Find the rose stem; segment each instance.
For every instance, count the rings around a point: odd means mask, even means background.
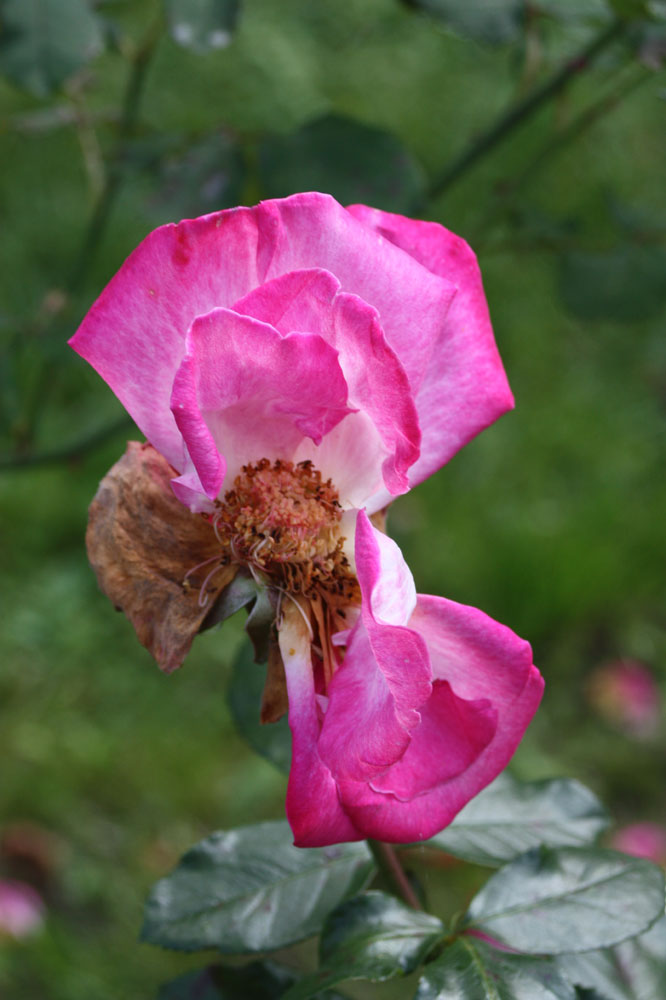
[[[389,883],[398,893],[408,905],[417,910],[422,910],[423,908],[410,883],[399,859],[396,850],[392,845],[379,841],[368,839],[367,843],[380,871],[385,877]]]
[[[465,174],[467,170],[546,103],[562,91],[575,75],[585,69],[597,55],[624,33],[627,23],[621,19],[616,19],[606,27],[580,52],[568,61],[542,85],[522,100],[516,103],[486,132],[477,139],[452,162],[433,183],[428,193],[429,199],[436,199]]]

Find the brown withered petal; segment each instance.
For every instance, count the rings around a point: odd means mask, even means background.
[[[237,566],[221,567],[211,578],[206,587],[208,600],[203,608],[199,605],[200,589],[216,562],[210,562],[194,572],[187,572],[220,554],[220,546],[211,525],[200,515],[192,513],[176,499],[169,482],[177,474],[165,459],[149,444],[129,441],[125,454],[109,471],[102,481],[90,507],[86,541],[89,559],[101,589],[130,620],[140,641],[151,653],[162,670],[169,673],[181,665],[197,633],[219,594],[235,576]]]
[[[370,515],[369,519],[376,529],[385,534],[387,533],[386,528],[388,511],[390,505],[387,505],[386,507]]]
[[[268,651],[266,678],[262,696],[260,715],[260,722],[264,724],[276,722],[288,711],[288,697],[285,671],[279,646],[275,638],[270,639]]]

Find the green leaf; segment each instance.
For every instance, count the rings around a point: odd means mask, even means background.
[[[500,865],[541,844],[552,847],[582,845],[593,841],[609,822],[602,805],[593,793],[575,780],[563,779],[524,783],[505,772],[468,804],[448,827],[425,843],[475,863],[493,866]]]
[[[157,1000],[279,1000],[288,986],[293,982],[295,977],[293,972],[273,962],[253,962],[241,968],[231,968],[220,964],[210,965],[203,969],[188,972],[162,987]]]
[[[327,914],[344,899],[362,888],[373,869],[372,860],[365,843],[344,844],[318,849],[295,848],[288,824],[284,821],[276,821],[215,833],[188,851],[174,871],[155,885],[147,901],[141,939],[150,943],[182,951],[215,948],[226,954],[239,954],[277,949],[319,932]]]
[[[666,253],[663,249],[632,244],[623,244],[606,253],[571,252],[563,257],[560,272],[560,290],[565,305],[571,313],[583,320],[613,320],[619,322],[644,321],[657,315],[666,302],[666,283],[663,278],[666,267]]]
[[[165,0],[166,15],[170,34],[176,43],[195,52],[203,53],[226,47],[231,41],[236,25],[240,8],[240,0]]]
[[[241,569],[230,584],[224,589],[203,623],[202,630],[210,628],[221,623],[258,597],[260,590],[259,586],[250,574]]]
[[[230,1000],[234,995],[224,991],[217,983],[217,971],[222,967],[213,965],[201,970],[193,970],[164,985],[159,991],[157,1000]]]
[[[300,191],[316,190],[332,194],[341,204],[361,202],[404,214],[410,212],[423,196],[425,189],[425,175],[420,165],[398,139],[389,133],[341,116],[328,115],[289,135],[266,138],[260,145],[259,160],[261,182],[265,197],[281,197]]]
[[[611,851],[592,848],[562,848],[555,850],[543,848],[530,851],[493,875],[472,902],[466,917],[467,925],[480,931],[504,945],[525,953],[557,954],[590,950],[612,945],[642,932],[656,920],[664,908],[664,875],[656,866],[647,861]]]
[[[550,960],[503,953],[481,941],[465,936],[446,948],[440,957],[427,966],[420,980],[414,1000],[576,1000],[576,994],[572,986],[562,977],[554,963]]]
[[[662,916],[648,931],[613,948],[576,955],[563,955],[558,958],[558,965],[562,972],[572,983],[589,990],[594,990],[608,1000],[649,1000],[666,997],[666,917]]]
[[[610,5],[619,17],[629,19],[641,19],[649,16],[649,5],[647,0],[609,0]]]
[[[320,991],[346,979],[361,979],[375,981],[383,981],[398,975],[407,975],[421,963],[436,944],[443,939],[445,932],[442,922],[436,917],[414,910],[390,895],[380,892],[369,892],[345,902],[331,913],[324,926],[320,943],[320,970],[302,979],[285,993],[284,1000],[308,1000]]]
[[[266,673],[265,667],[258,665],[254,662],[250,645],[244,641],[233,661],[228,696],[232,717],[239,733],[255,751],[266,758],[283,773],[288,773],[291,765],[291,735],[286,716],[276,722],[264,725],[260,724],[260,708]]]
[[[237,968],[217,964],[208,966],[203,969],[191,971],[164,985],[160,991],[157,1000],[281,1000],[288,988],[297,978],[293,970],[271,961],[253,962],[248,965]],[[325,1000],[343,1000],[338,994],[328,992],[320,996]]]
[[[520,34],[523,22],[523,3],[519,0],[467,0],[463,3],[458,0],[407,0],[408,4],[441,20],[454,32],[479,42],[495,45],[511,42]]]
[[[666,20],[666,0],[648,0],[647,5],[648,15],[656,21]]]
[[[600,23],[608,21],[611,15],[608,5],[607,0],[539,0],[538,13],[566,23],[585,21]]]
[[[176,154],[162,156],[159,168],[157,202],[161,217],[180,218],[191,218],[227,207],[235,206],[241,202],[245,175],[245,166],[239,145],[234,139],[222,132],[217,131],[196,142],[189,142],[185,151],[179,148]],[[152,135],[145,141],[155,145],[157,139]],[[159,134],[157,141],[168,142],[169,138]]]
[[[0,58],[0,71],[21,87],[40,97],[46,97],[58,88],[67,78],[101,51],[103,44],[102,30],[98,19],[84,0],[4,0],[1,11]]]

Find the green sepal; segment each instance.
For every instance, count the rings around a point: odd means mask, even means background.
[[[253,645],[255,657],[255,663],[265,663],[268,658],[269,645],[276,616],[277,598],[277,593],[269,588],[258,588],[256,600],[250,611],[245,625],[245,629]]]
[[[202,631],[214,627],[233,615],[242,608],[258,598],[261,590],[259,585],[247,570],[241,568],[231,582],[222,592],[202,625]]]

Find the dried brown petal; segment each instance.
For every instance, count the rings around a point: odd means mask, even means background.
[[[191,513],[173,494],[170,483],[176,473],[166,460],[149,444],[129,442],[125,454],[109,471],[102,481],[90,507],[86,540],[89,559],[101,588],[119,610],[123,611],[132,623],[140,641],[153,655],[161,669],[169,673],[181,665],[197,633],[219,594],[235,576],[237,566],[221,567],[205,587],[208,598],[205,608],[199,605],[200,590],[215,561],[185,576],[194,567],[221,554],[220,547],[210,524],[200,515]]]
[[[369,519],[376,529],[386,535],[386,525],[388,512],[390,504],[386,506],[386,507],[370,515]]]

